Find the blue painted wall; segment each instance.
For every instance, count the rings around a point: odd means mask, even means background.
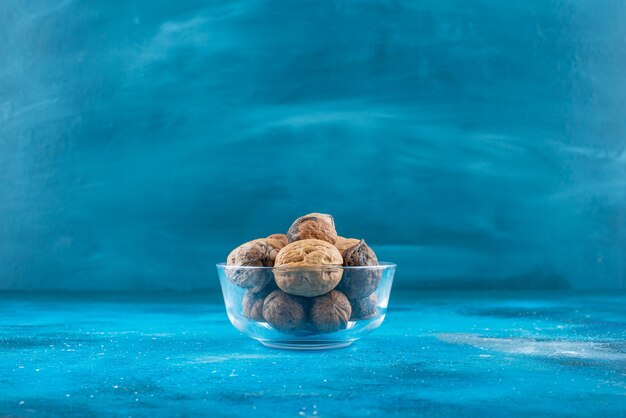
[[[365,237],[385,260],[400,262],[397,287],[490,288],[519,287],[626,288],[626,53],[626,3],[619,1],[303,1],[102,1],[98,2],[10,0],[0,4],[0,289],[177,290],[217,288],[213,266],[241,241],[286,230],[294,217],[314,210],[334,213],[341,235]]]

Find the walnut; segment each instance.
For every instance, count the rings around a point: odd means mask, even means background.
[[[332,332],[346,328],[351,315],[352,309],[348,299],[343,293],[333,290],[322,296],[316,297],[313,301],[310,312],[310,320],[316,327],[319,332]]]
[[[295,241],[282,248],[276,258],[274,273],[278,287],[288,293],[294,295],[311,297],[324,294],[335,288],[342,278],[342,270],[341,265],[343,261],[339,252],[334,246],[325,241],[314,239]]]
[[[335,228],[333,217],[331,215],[316,213],[312,213],[307,215],[300,217],[292,224],[287,233],[288,241],[291,243],[299,240],[310,239],[318,239],[326,241],[332,244],[336,242],[337,234]]]
[[[376,255],[372,249],[366,244],[364,240],[361,240],[355,245],[344,250],[342,254],[344,262],[344,266],[374,266],[378,265],[378,261]]]
[[[272,234],[267,237],[267,239],[275,240],[280,242],[282,244],[280,248],[281,248],[288,244],[288,239],[286,234]]]
[[[329,265],[343,265],[343,259],[341,254],[333,245],[325,241],[317,239],[307,239],[290,243],[281,249],[277,255],[275,261],[275,267],[299,267]]]
[[[376,308],[377,298],[375,293],[373,293],[368,297],[354,299],[350,299],[350,303],[352,308],[352,314],[350,319],[354,320],[365,319],[374,316],[376,313]]]
[[[227,257],[227,266],[260,267],[272,267],[280,248],[282,248],[281,243],[277,240],[262,238],[247,242],[234,249]],[[254,293],[260,292],[269,284],[273,281],[273,275],[270,269],[243,269],[226,269],[226,274],[230,281],[239,286],[247,289]]]
[[[268,323],[281,332],[293,332],[306,326],[306,312],[305,303],[302,298],[288,294],[280,290],[275,290],[266,297],[263,306],[263,317]]]
[[[253,293],[248,290],[244,294],[242,302],[242,315],[247,318],[257,321],[264,321],[263,313],[263,309],[264,301],[269,292],[264,291],[260,293]]]
[[[354,246],[358,244],[359,243],[359,239],[350,238],[346,238],[339,236],[337,238],[334,245],[343,255],[343,252],[349,248]]]
[[[236,248],[227,256],[227,265],[246,266],[264,266],[271,267],[274,265],[275,259],[279,251],[282,247],[280,241],[274,239],[264,238],[260,238],[245,243]]]
[[[363,298],[368,296],[374,292],[380,283],[381,277],[381,271],[377,269],[345,269],[342,280],[338,288],[347,295],[351,299]],[[372,249],[366,244],[363,239],[356,245],[349,248],[343,252],[343,265],[348,267],[365,266],[375,266],[379,264],[376,256]]]

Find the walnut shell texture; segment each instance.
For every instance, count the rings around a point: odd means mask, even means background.
[[[352,310],[349,300],[344,294],[333,289],[330,293],[314,298],[310,311],[310,319],[318,331],[324,333],[337,331],[341,329],[345,329],[351,316]]]
[[[257,321],[264,321],[263,313],[263,309],[264,301],[267,295],[267,292],[253,293],[248,290],[244,294],[242,302],[242,315],[247,318]]]
[[[292,267],[332,265],[343,265],[343,259],[341,255],[334,245],[322,240],[316,239],[308,239],[299,241],[293,242],[282,248],[277,255],[275,259],[275,267],[287,266]]]
[[[227,265],[244,266],[262,266],[271,267],[274,265],[275,259],[280,249],[283,247],[278,240],[266,238],[260,238],[244,243],[233,250],[227,257]]]
[[[312,297],[324,294],[335,288],[340,281],[343,273],[341,266],[343,260],[338,250],[331,244],[325,241],[314,239],[308,239],[291,243],[281,249],[276,258],[274,273],[278,287],[288,293],[294,295]]]
[[[273,234],[268,236],[267,239],[278,241],[282,244],[280,248],[281,248],[288,244],[288,239],[286,234],[282,234],[278,233],[277,234]]]
[[[342,255],[344,251],[358,244],[360,240],[353,238],[346,238],[339,236],[338,236],[336,241],[334,245],[339,250]]]
[[[297,241],[307,239],[319,239],[334,244],[337,238],[337,234],[335,228],[334,220],[332,216],[327,214],[311,213],[312,214],[305,215],[296,219],[287,232],[288,241],[291,243]]]
[[[378,260],[376,255],[372,249],[366,244],[364,240],[360,240],[357,244],[344,250],[342,254],[344,266],[374,266],[378,265]]]
[[[227,266],[264,267],[272,267],[282,245],[278,240],[262,238],[244,243],[233,250],[227,257]],[[226,269],[226,276],[236,285],[247,289],[254,293],[260,292],[269,284],[273,281],[273,275],[271,270],[241,269]]]
[[[268,323],[281,332],[292,332],[305,327],[307,318],[304,300],[296,296],[290,295],[280,290],[275,290],[266,297],[263,306],[263,317]]]
[[[375,293],[373,293],[368,297],[361,298],[355,299],[350,299],[350,303],[352,308],[352,314],[350,319],[355,320],[370,318],[376,314],[376,308],[377,298]]]
[[[345,269],[342,280],[339,286],[339,290],[343,292],[351,299],[355,299],[367,297],[375,291],[379,284],[381,279],[381,271],[374,269]],[[358,244],[345,250],[343,254],[343,260],[344,266],[375,266],[379,264],[375,253],[362,239]]]

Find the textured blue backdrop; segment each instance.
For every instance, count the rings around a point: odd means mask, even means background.
[[[619,1],[421,1],[215,1],[25,1],[11,0],[0,3],[0,289],[186,290],[217,287],[213,265],[241,241],[285,230],[295,216],[312,211],[333,212],[342,235],[365,237],[385,260],[400,262],[397,287],[521,287],[626,288],[626,80],[626,3]]]

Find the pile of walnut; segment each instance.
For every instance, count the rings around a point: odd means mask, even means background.
[[[306,331],[328,333],[346,328],[349,321],[369,318],[376,314],[376,291],[381,277],[379,269],[343,269],[342,266],[378,266],[377,256],[363,240],[339,237],[336,233],[333,216],[325,214],[312,213],[296,219],[286,234],[277,234],[247,242],[234,249],[227,257],[228,266],[254,266],[275,267],[271,269],[227,269],[227,277],[235,284],[246,289],[242,303],[242,315],[256,321],[265,321],[278,330],[284,332]]]

